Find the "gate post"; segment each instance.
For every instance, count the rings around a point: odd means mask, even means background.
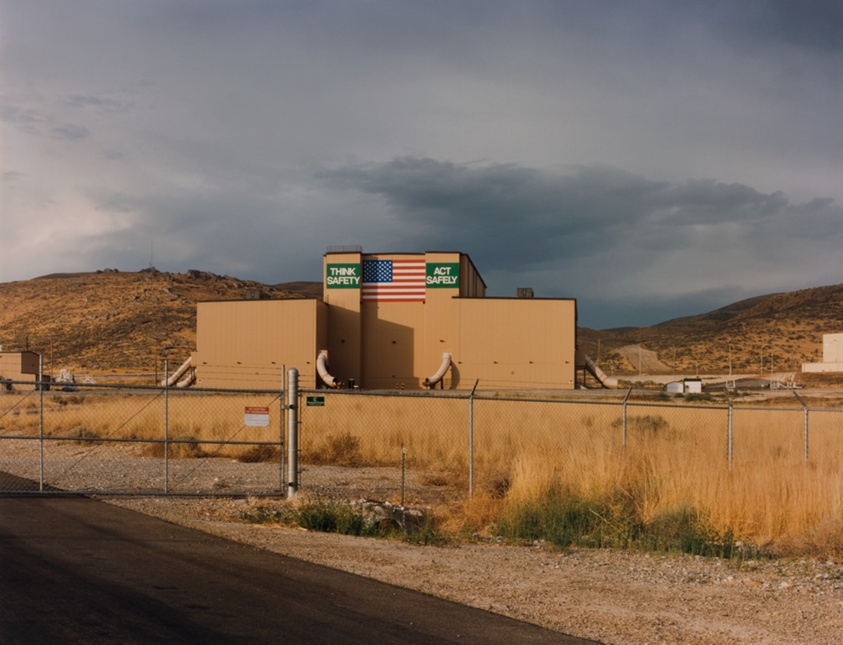
[[[285,364],[282,364],[281,371],[280,411],[279,428],[279,492],[283,492],[286,490],[285,475],[285,454],[284,454],[286,435],[285,416],[286,406],[285,402],[287,393],[287,386],[286,379],[287,373]]]
[[[43,356],[39,354],[39,376],[38,374],[39,383],[38,387],[39,391],[39,492],[44,492],[44,387],[43,364]]]
[[[295,499],[298,488],[298,373],[297,368],[291,368],[288,373],[287,404],[288,457],[287,462],[288,473],[287,482],[287,499]]]
[[[469,470],[468,474],[469,478],[469,498],[473,498],[474,480],[474,396],[479,382],[479,378],[477,378],[469,396],[469,453],[468,458],[469,462],[468,466]]]
[[[169,494],[169,412],[168,407],[169,403],[168,398],[169,394],[169,363],[167,358],[164,362],[164,416],[164,434],[163,438],[164,442],[164,493]]]
[[[728,404],[727,421],[727,455],[728,467],[731,472],[733,463],[733,407],[731,399]]]
[[[808,406],[802,397],[795,391],[793,393],[803,407],[803,441],[804,461],[809,462],[809,435]]]

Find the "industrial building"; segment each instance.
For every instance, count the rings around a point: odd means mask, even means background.
[[[486,285],[469,256],[459,252],[392,253],[364,254],[359,247],[329,249],[323,259],[323,299],[251,300],[203,302],[197,304],[197,348],[190,360],[198,387],[277,387],[281,366],[298,368],[301,387],[350,387],[370,389],[471,389],[478,380],[483,388],[512,389],[571,389],[575,387],[577,307],[575,299],[535,298],[526,287],[510,298],[486,297]]]
[[[40,355],[30,351],[0,351],[0,384],[5,389],[34,390],[38,382]]]

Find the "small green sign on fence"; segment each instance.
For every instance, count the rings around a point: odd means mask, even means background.
[[[306,406],[311,407],[324,407],[324,396],[306,396]]]

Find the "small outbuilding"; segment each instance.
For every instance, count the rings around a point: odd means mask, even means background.
[[[684,390],[686,394],[691,393],[702,393],[702,380],[699,378],[685,378],[684,381]]]
[[[675,381],[667,383],[664,388],[665,392],[677,394],[690,393],[702,393],[702,381],[698,378],[687,378],[680,381]]]
[[[4,390],[32,390],[36,388],[39,373],[40,355],[30,351],[15,352],[5,351],[0,351],[0,382]]]

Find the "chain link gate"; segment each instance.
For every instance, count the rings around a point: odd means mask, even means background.
[[[277,496],[285,493],[283,391],[209,390],[134,386],[80,385],[49,391],[37,384],[31,391],[9,391],[0,396],[0,493],[35,492],[117,495]],[[30,383],[10,383],[16,385],[32,387]]]

